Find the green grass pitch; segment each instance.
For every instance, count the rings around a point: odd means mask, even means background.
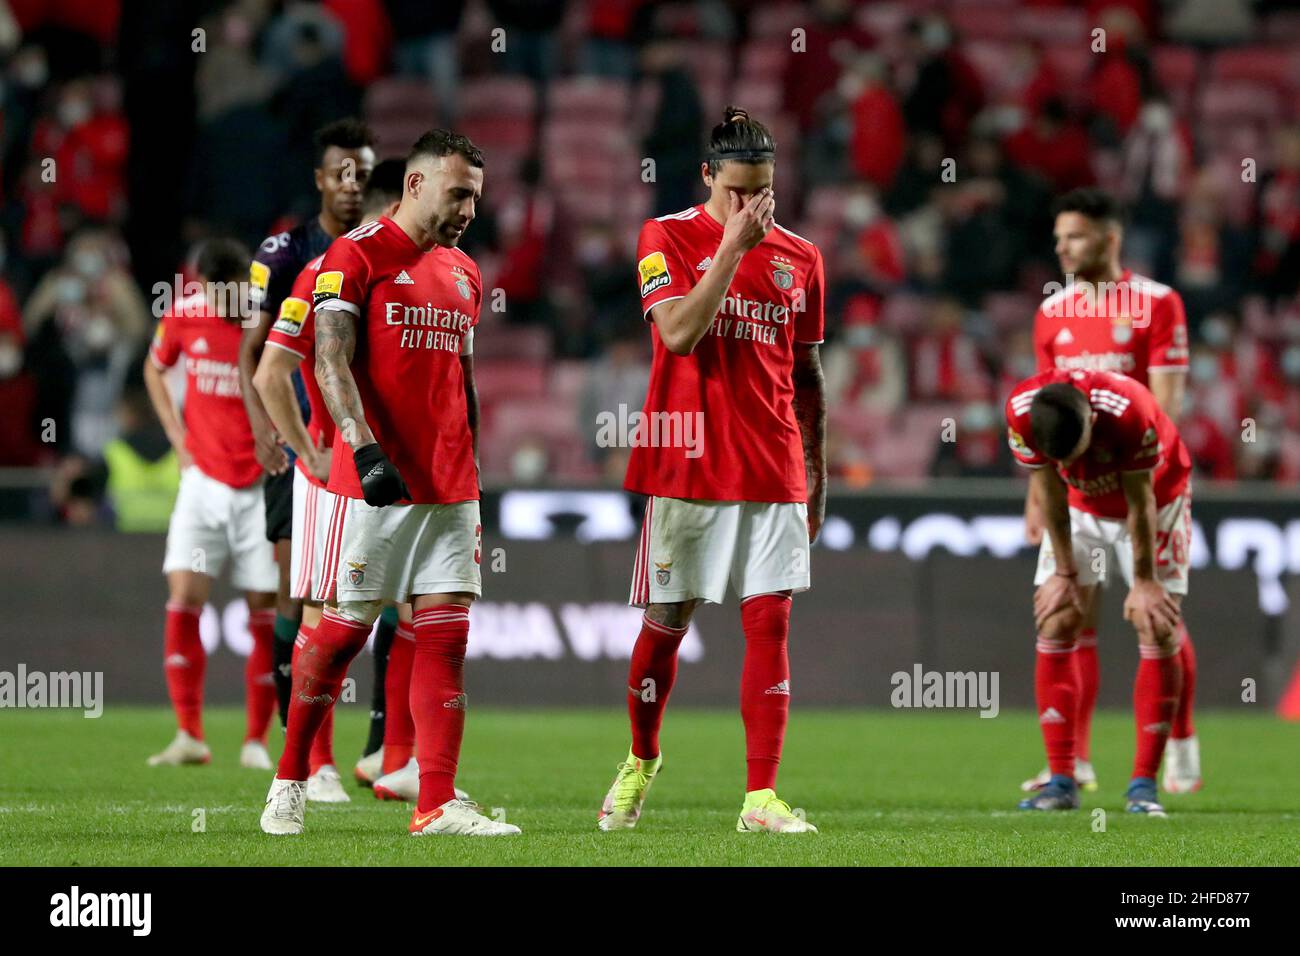
[[[1017,783],[1043,763],[1033,714],[1008,712],[987,721],[971,713],[907,714],[858,711],[796,711],[787,738],[779,792],[821,828],[821,835],[781,839],[733,832],[743,790],[743,734],[737,713],[670,710],[663,736],[665,762],[637,831],[607,834],[595,830],[595,812],[626,746],[625,716],[619,711],[471,711],[459,781],[483,807],[498,808],[525,831],[521,837],[491,840],[415,839],[406,836],[409,806],[377,801],[357,787],[348,806],[308,806],[307,832],[298,838],[263,836],[257,819],[271,774],[237,767],[243,713],[233,708],[210,710],[206,720],[214,762],[205,767],[147,769],[144,758],[169,740],[173,729],[168,710],[122,708],[90,721],[73,712],[7,711],[0,715],[0,865],[1038,865],[1296,865],[1300,860],[1300,724],[1209,712],[1198,720],[1207,785],[1200,794],[1168,798],[1166,821],[1126,816],[1121,805],[1133,747],[1130,717],[1118,713],[1097,715],[1094,754],[1102,789],[1083,796],[1082,810],[1065,815],[1016,812]],[[364,739],[364,712],[359,708],[339,715],[335,746],[346,777]],[[196,808],[204,811],[205,832],[193,832]],[[1104,832],[1096,832],[1096,807],[1105,810]]]

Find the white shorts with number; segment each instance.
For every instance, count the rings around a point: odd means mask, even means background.
[[[1070,510],[1071,538],[1079,585],[1107,584],[1112,559],[1123,581],[1131,587],[1133,579],[1133,552],[1126,520],[1101,518],[1071,506]],[[1184,595],[1188,593],[1192,525],[1190,490],[1157,511],[1155,565],[1157,579],[1169,594]],[[1056,563],[1050,539],[1044,532],[1034,584],[1041,585],[1056,571]]]
[[[245,488],[236,489],[205,474],[195,465],[183,470],[168,530],[163,571],[195,571],[218,577],[229,559],[231,563],[231,584],[239,590],[272,593],[278,590],[279,574],[272,544],[266,539],[265,506],[261,480]]]
[[[406,602],[412,595],[459,592],[481,594],[480,556],[481,526],[478,500],[449,504],[418,504],[372,507],[362,500],[335,495],[333,503],[320,584],[315,593],[318,600],[343,602],[384,600]]]
[[[295,467],[293,482],[293,500],[291,546],[290,598],[312,600],[321,580],[325,547],[335,495],[307,479],[300,468]]]
[[[648,501],[635,564],[629,604],[636,606],[700,599],[712,603],[722,603],[729,582],[739,598],[776,591],[802,591],[810,588],[810,563],[806,504],[708,501],[651,496]]]

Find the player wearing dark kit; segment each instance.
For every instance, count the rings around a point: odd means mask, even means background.
[[[315,183],[322,196],[319,214],[290,230],[269,236],[260,245],[250,266],[252,320],[245,324],[239,352],[239,375],[258,460],[267,475],[264,486],[267,538],[273,543],[280,572],[272,660],[281,724],[287,720],[292,650],[301,623],[302,603],[290,596],[293,454],[282,442],[252,382],[270,330],[294,282],[307,263],[323,254],[336,237],[356,226],[362,217],[362,193],[375,162],[372,133],[361,121],[348,118],[328,124],[316,132]],[[295,375],[295,386],[304,420],[311,414],[301,377]]]

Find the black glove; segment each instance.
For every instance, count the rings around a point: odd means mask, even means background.
[[[371,506],[382,507],[390,505],[402,498],[410,498],[410,492],[395,466],[388,458],[377,443],[372,443],[353,450],[354,462],[362,488],[364,500]]]

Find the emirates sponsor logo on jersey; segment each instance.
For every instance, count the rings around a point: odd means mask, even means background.
[[[1073,487],[1086,497],[1098,497],[1113,493],[1119,489],[1119,472],[1110,472],[1098,477],[1089,479],[1068,475],[1064,476],[1068,484]]]
[[[1130,374],[1136,369],[1136,358],[1131,352],[1093,352],[1085,351],[1076,355],[1055,357],[1055,364],[1058,370],[1071,372],[1080,371],[1103,371]]]
[[[471,316],[456,309],[445,309],[436,307],[430,303],[419,307],[397,302],[387,302],[384,307],[387,326],[403,327],[399,343],[399,348],[446,351],[459,354],[464,336],[472,327],[473,321]]]
[[[192,385],[199,394],[235,398],[241,397],[238,367],[233,363],[186,356],[186,370],[191,380]]]

